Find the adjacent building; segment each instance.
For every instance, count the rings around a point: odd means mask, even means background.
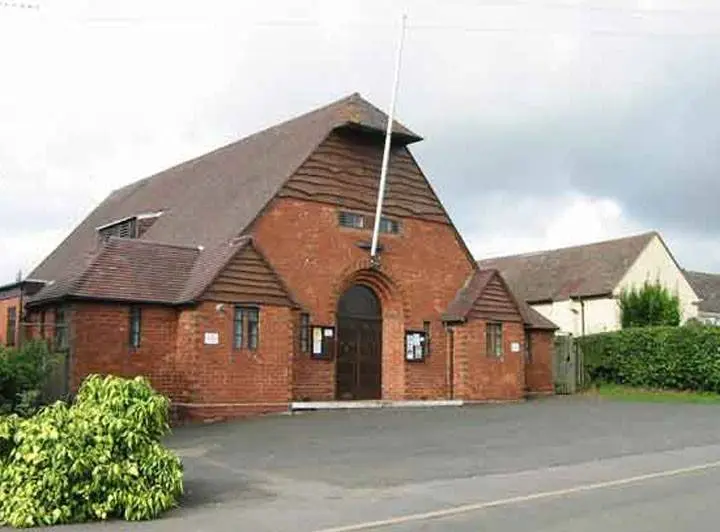
[[[577,336],[621,329],[620,312],[617,299],[623,290],[641,286],[646,282],[659,282],[679,298],[682,322],[698,316],[699,297],[662,238],[656,231],[623,238],[565,248],[483,260],[479,262],[480,268],[496,268],[501,272],[516,296],[526,302],[542,315],[558,325],[560,332]]]
[[[689,271],[684,272],[694,290],[699,295],[698,312],[697,319],[704,324],[713,325],[720,325],[720,274]]]
[[[25,332],[24,321],[24,304],[28,298],[37,293],[44,285],[44,283],[30,280],[23,280],[0,286],[0,346],[14,347],[20,344],[24,338]]]
[[[169,395],[182,416],[201,418],[286,410],[293,401],[380,399],[394,400],[419,399],[507,400],[552,390],[551,357],[555,325],[515,297],[497,270],[479,267],[408,147],[422,138],[400,123],[393,123],[392,150],[381,228],[379,261],[371,260],[369,252],[387,116],[356,94],[114,191],[30,275],[46,284],[23,303],[29,334],[49,338],[57,349],[69,352],[71,389],[90,373],[147,374],[158,389]]]

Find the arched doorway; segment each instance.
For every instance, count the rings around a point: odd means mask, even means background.
[[[338,348],[336,366],[336,398],[341,399],[381,399],[382,347],[382,312],[380,300],[368,286],[357,284],[350,287],[339,299],[337,313]]]

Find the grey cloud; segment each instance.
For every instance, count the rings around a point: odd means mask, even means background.
[[[604,196],[616,199],[630,218],[648,226],[694,234],[720,235],[720,212],[717,207],[720,194],[720,97],[720,53],[706,55],[636,97],[632,105],[614,106],[612,101],[596,108],[558,109],[556,115],[507,125],[483,127],[477,117],[444,128],[436,124],[433,140],[415,148],[439,189],[463,219],[466,213],[481,206],[485,195],[496,191],[540,198],[576,191],[591,196]]]

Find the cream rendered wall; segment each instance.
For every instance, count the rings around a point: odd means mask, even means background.
[[[609,296],[604,298],[590,299],[583,302],[585,309],[585,334],[591,334],[618,330],[621,328],[620,317],[620,312],[617,300]]]
[[[546,304],[542,304],[532,305],[532,307],[545,317],[554,323],[559,327],[558,334],[567,334],[580,335],[580,316],[579,312],[580,308],[576,302],[569,300],[565,300]]]
[[[679,295],[681,310],[681,322],[698,315],[697,303],[698,297],[689,284],[658,236],[654,236],[615,289],[612,297],[587,299],[583,302],[584,310],[585,334],[590,334],[617,330],[621,329],[620,312],[617,298],[624,288],[641,287],[645,281],[654,282],[658,280],[673,293]],[[583,334],[581,303],[576,300],[565,300],[546,304],[532,305],[534,309],[555,323],[559,328],[558,333],[579,336]],[[711,316],[707,321],[713,321]],[[720,320],[716,318],[719,325]]]
[[[565,300],[546,304],[532,305],[532,307],[544,316],[554,322],[559,327],[558,334],[570,334],[580,337],[583,333],[582,319],[583,321],[582,306],[584,307],[585,334],[590,334],[616,330],[620,329],[620,318],[618,305],[616,300],[610,297],[585,300],[582,304],[576,300]]]
[[[615,296],[620,294],[623,289],[642,286],[645,281],[653,282],[658,281],[674,294],[679,297],[681,310],[681,322],[698,315],[697,301],[698,297],[668,252],[660,238],[656,234],[636,261],[627,272],[614,291]]]

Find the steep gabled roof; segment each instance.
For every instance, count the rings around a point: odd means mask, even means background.
[[[494,278],[498,278],[507,291],[510,297],[517,308],[527,328],[541,330],[554,330],[559,329],[553,322],[543,316],[523,301],[518,299],[507,285],[499,271],[495,269],[483,269],[474,271],[466,281],[463,287],[459,290],[443,315],[442,320],[446,322],[458,322],[466,320],[477,300],[481,297],[488,286]]]
[[[31,273],[31,277],[53,282],[56,295],[75,288],[78,280],[98,258],[97,253],[98,243],[97,228],[112,222],[143,213],[163,211],[142,235],[141,239],[171,245],[205,248],[186,280],[190,292],[202,284],[212,267],[228,252],[228,242],[241,235],[274,196],[286,181],[330,132],[338,128],[356,129],[382,134],[386,126],[387,116],[356,93],[331,104],[263,131],[204,155],[114,191]],[[399,123],[393,122],[393,140],[402,144],[418,141],[420,137]]]
[[[684,271],[685,275],[692,287],[699,297],[698,309],[702,312],[720,313],[720,274],[706,273],[702,272]]]
[[[611,294],[623,277],[652,239],[659,236],[655,231],[634,236],[584,245],[525,254],[481,260],[477,264],[482,268],[495,268],[500,271],[518,298],[529,303],[564,300],[573,297],[590,297]]]

